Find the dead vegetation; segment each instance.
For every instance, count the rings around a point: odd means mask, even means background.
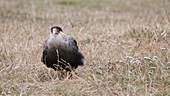
[[[0,80],[0,95],[5,96],[9,95],[14,96],[51,96],[66,95],[77,96],[81,95],[88,96],[115,96],[113,95],[122,96],[126,95],[143,96],[143,95],[147,96],[151,95],[156,96],[170,96],[170,27],[164,5],[163,1],[159,0],[142,0],[138,1],[134,0],[59,0],[53,0],[49,1],[45,0],[0,0]],[[56,79],[55,73],[52,69],[48,69],[40,62],[44,41],[48,38],[50,29],[54,24],[62,27],[65,33],[73,35],[78,42],[80,49],[85,56],[85,66],[77,68],[74,79],[65,80],[60,80]]]

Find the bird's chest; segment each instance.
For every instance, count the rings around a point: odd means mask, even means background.
[[[53,39],[49,40],[48,45],[49,48],[54,50],[59,49],[66,49],[66,51],[68,47],[69,47],[67,43],[64,39],[60,38],[51,38]]]
[[[59,56],[60,58],[67,59],[65,58],[69,59],[70,50],[69,49],[69,45],[62,41],[57,41],[59,40],[55,41],[55,39],[53,42],[49,42],[49,49],[51,50],[48,51],[48,55],[53,56],[55,58],[57,58]]]

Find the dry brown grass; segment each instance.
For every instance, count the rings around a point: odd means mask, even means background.
[[[60,95],[69,96],[81,96],[79,95],[88,96],[115,96],[113,95],[122,96],[151,96],[149,95],[158,96],[170,96],[170,25],[167,18],[164,6],[163,1],[159,0],[83,0],[53,0],[49,1],[45,0],[0,0],[0,80],[0,95],[5,96],[9,95],[14,96],[56,96]],[[74,79],[65,80],[60,80],[56,79],[54,70],[48,68],[40,62],[44,41],[48,38],[50,29],[54,24],[62,27],[65,33],[70,34],[75,37],[82,52],[86,57],[84,66],[80,67],[76,70],[77,74]]]

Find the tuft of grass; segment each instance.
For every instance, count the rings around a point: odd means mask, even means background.
[[[57,0],[59,1],[51,0],[0,0],[0,59],[0,95],[7,96],[7,95],[18,96],[62,96],[69,95],[73,96],[77,95],[94,96],[110,96],[114,95],[121,96],[127,95],[130,96],[134,95],[138,96],[149,95],[157,96],[162,95],[169,95],[170,77],[169,79],[170,67],[170,28],[164,8],[160,0],[144,0],[140,1],[134,0],[82,0]],[[65,34],[70,34],[77,40],[80,51],[84,54],[85,58],[84,66],[77,67],[72,79],[63,79],[62,74],[60,72],[61,78],[57,78],[55,71],[46,67],[40,60],[45,40],[50,36],[50,27],[55,25],[61,26]]]
[[[59,0],[58,3],[58,4],[65,5],[76,5],[81,4],[81,1],[79,0]]]
[[[166,29],[160,29],[157,27],[154,28],[150,27],[149,28],[145,27],[141,27],[139,28],[134,28],[128,32],[123,35],[123,38],[130,38],[138,40],[141,40],[147,42],[151,42],[156,41],[154,42],[159,42],[165,39],[169,40],[167,39],[170,38],[170,33],[169,29],[167,32]]]

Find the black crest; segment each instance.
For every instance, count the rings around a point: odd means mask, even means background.
[[[55,28],[61,31],[64,31],[58,26],[53,26],[51,29],[51,31]]]

